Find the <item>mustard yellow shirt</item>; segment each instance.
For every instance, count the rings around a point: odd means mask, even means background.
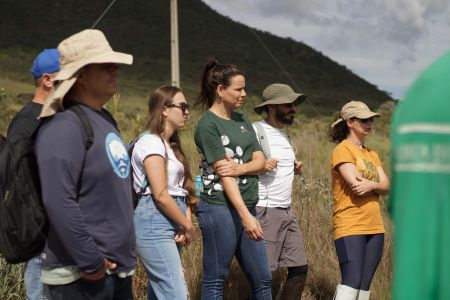
[[[333,215],[334,233],[335,239],[345,236],[363,234],[369,234],[384,233],[385,231],[380,209],[379,200],[379,196],[356,196],[352,194],[351,187],[347,184],[342,176],[337,170],[337,166],[343,163],[353,163],[362,177],[372,181],[379,182],[377,167],[381,166],[381,162],[376,152],[368,148],[360,148],[347,140],[345,140],[336,146],[332,153],[331,163],[332,177],[332,186],[334,202],[334,211]]]

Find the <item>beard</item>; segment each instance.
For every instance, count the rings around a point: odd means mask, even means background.
[[[284,113],[281,111],[277,109],[275,113],[275,116],[277,120],[283,124],[287,125],[291,125],[293,123],[295,115],[295,112],[291,111],[287,112],[289,113]]]

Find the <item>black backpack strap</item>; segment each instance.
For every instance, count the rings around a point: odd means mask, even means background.
[[[107,109],[103,108],[102,107],[102,111],[106,114],[105,115],[113,126],[115,127],[118,132],[120,132],[119,128],[118,127],[117,123],[112,114]]]
[[[88,118],[86,114],[80,106],[79,104],[72,104],[74,105],[70,105],[69,109],[76,114],[80,121],[82,125],[86,135],[85,146],[86,151],[88,151],[94,142],[94,132],[91,123]],[[81,181],[82,173],[81,171],[78,179],[77,190],[77,195],[78,195],[81,189]],[[82,164],[82,169],[84,169],[85,163],[85,159],[84,157]]]
[[[75,113],[78,117],[84,129],[86,136],[86,140],[85,145],[86,151],[89,150],[92,145],[94,141],[94,132],[91,124],[86,114],[83,110],[79,105],[74,105],[69,108],[69,109]]]

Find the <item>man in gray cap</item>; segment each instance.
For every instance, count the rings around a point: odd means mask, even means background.
[[[259,174],[259,201],[257,205],[257,216],[263,229],[269,263],[272,272],[280,267],[288,267],[288,275],[281,291],[277,294],[277,299],[300,299],[305,285],[308,268],[301,231],[294,210],[291,206],[292,183],[295,175],[300,175],[303,170],[303,163],[295,159],[295,147],[294,149],[285,128],[293,123],[297,105],[306,100],[306,95],[295,93],[291,87],[285,84],[274,83],[266,87],[263,92],[263,102],[254,108],[255,112],[259,114],[266,111],[266,118],[253,124],[258,139],[266,156],[264,173]]]
[[[131,65],[132,55],[113,51],[102,32],[98,30],[84,30],[62,41],[58,47],[61,65],[55,80],[59,81],[54,90],[46,99],[40,117],[53,116],[40,126],[36,140],[35,148],[41,182],[43,203],[49,220],[48,238],[42,256],[42,273],[41,278],[51,299],[133,299],[131,276],[134,272],[136,264],[132,198],[130,184],[130,161],[125,146],[113,118],[103,107],[116,92],[120,64]],[[76,109],[64,109],[71,105]]]

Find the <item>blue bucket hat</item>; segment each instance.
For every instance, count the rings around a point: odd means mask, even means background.
[[[31,71],[35,80],[41,77],[45,74],[52,73],[56,72],[60,70],[60,56],[58,50],[53,48],[54,49],[46,49],[39,53],[35,59],[32,66]]]

